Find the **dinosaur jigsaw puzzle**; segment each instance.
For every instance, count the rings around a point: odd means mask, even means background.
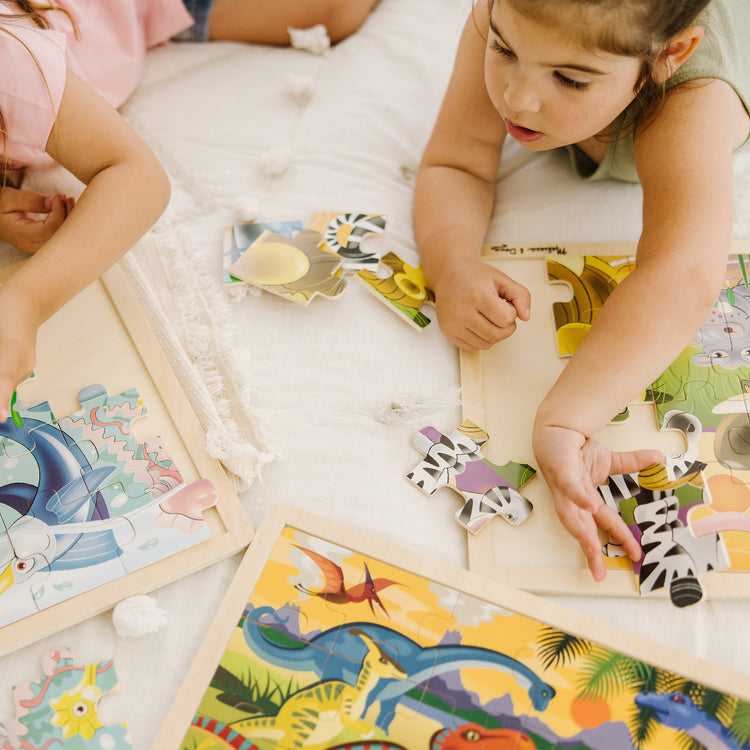
[[[46,654],[42,660],[43,676],[40,680],[14,686],[13,693],[16,714],[15,718],[0,723],[0,750],[45,750],[52,747],[68,750],[133,750],[127,723],[103,726],[98,713],[98,703],[105,696],[118,690],[118,683],[112,660],[80,667],[76,665],[74,655],[67,649],[59,648]]]
[[[499,515],[512,525],[518,525],[527,520],[533,509],[531,503],[519,491],[537,473],[532,467],[512,460],[500,467],[483,456],[482,447],[490,439],[487,433],[469,420],[465,420],[454,432],[446,436],[433,427],[425,427],[415,435],[413,441],[416,448],[424,455],[424,459],[407,475],[407,479],[428,495],[432,495],[440,487],[449,486],[464,498],[464,504],[455,515],[458,523],[471,533],[476,534],[484,528],[494,516]]]
[[[0,426],[0,628],[212,538],[201,513],[217,502],[217,488],[208,478],[185,483],[161,438],[154,436],[140,443],[133,436],[130,425],[147,414],[136,389],[110,396],[100,384],[79,391],[80,410],[57,420],[46,400],[26,405],[15,399],[11,417]]]
[[[467,750],[476,746],[492,750],[551,750],[562,746],[582,750],[651,750],[683,747],[692,737],[707,747],[741,748],[750,736],[744,717],[750,708],[750,679],[704,662],[705,675],[682,672],[666,663],[685,665],[678,652],[642,638],[612,632],[612,627],[480,576],[475,576],[296,509],[275,506],[267,514],[168,714],[155,746],[195,750],[221,747],[248,750]],[[331,598],[300,583],[308,577],[309,550],[340,568],[342,581],[356,581],[363,570],[391,583],[376,592],[384,610],[341,596],[331,587]],[[671,702],[680,703],[680,711],[668,709]],[[326,565],[316,558],[316,569]]]

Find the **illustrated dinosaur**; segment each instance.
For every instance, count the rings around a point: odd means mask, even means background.
[[[434,733],[430,740],[428,750],[536,750],[536,745],[528,736],[516,730],[506,729],[487,729],[473,723],[467,723],[454,728],[443,728]],[[259,746],[239,733],[230,726],[216,720],[205,717],[196,716],[190,726],[207,737],[204,741],[195,746],[194,750],[214,750],[219,746],[228,750],[262,750]],[[409,750],[402,745],[386,740],[358,740],[330,747],[326,750]]]
[[[377,578],[373,579],[366,563],[364,564],[365,578],[364,582],[345,587],[343,572],[341,567],[326,557],[312,550],[296,545],[292,545],[302,551],[314,561],[324,577],[324,583],[323,588],[317,591],[309,590],[298,583],[294,586],[300,591],[309,595],[321,597],[330,602],[338,604],[357,603],[365,601],[369,604],[371,611],[375,614],[374,604],[379,606],[387,616],[387,610],[376,593],[382,589],[399,582],[385,578]]]
[[[253,611],[251,617],[246,617],[242,624],[244,639],[252,651],[270,664],[295,671],[312,671],[319,675],[321,680],[334,679],[352,682],[357,679],[357,666],[364,656],[365,647],[360,638],[351,636],[349,628],[356,628],[378,643],[391,658],[397,658],[406,673],[406,681],[389,680],[378,684],[368,696],[366,708],[377,701],[380,707],[375,724],[386,732],[393,718],[396,706],[403,695],[415,685],[441,674],[471,668],[491,669],[510,674],[519,684],[527,689],[534,708],[539,711],[545,710],[555,693],[554,687],[546,683],[524,664],[499,652],[477,646],[463,645],[440,645],[424,648],[408,637],[388,627],[366,622],[359,622],[333,627],[318,634],[306,641],[283,646],[270,638],[276,631],[261,621],[263,617],[276,614],[272,607],[262,607]]]
[[[257,742],[267,739],[275,743],[273,747],[303,748],[325,748],[342,730],[347,729],[360,735],[369,735],[375,727],[364,718],[368,705],[368,697],[382,680],[404,680],[407,675],[399,663],[384,652],[372,638],[356,627],[350,627],[347,634],[362,641],[366,651],[359,667],[356,681],[353,685],[341,679],[324,680],[294,693],[286,699],[275,716],[245,719],[231,724],[232,728],[244,736]]]
[[[729,729],[717,719],[709,715],[695,704],[692,699],[683,694],[674,692],[670,693],[640,692],[634,699],[637,706],[652,709],[655,713],[657,721],[666,726],[680,730],[703,745],[710,750],[750,750],[750,743],[742,743],[730,733]]]

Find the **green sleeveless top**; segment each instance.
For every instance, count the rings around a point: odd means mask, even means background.
[[[723,80],[730,84],[738,94],[746,110],[750,113],[750,0],[713,0],[695,23],[704,29],[705,34],[692,55],[676,72],[666,84],[669,89],[685,82],[703,78],[713,78]],[[602,162],[598,165],[575,145],[567,146],[574,172],[588,181],[614,179],[635,183],[639,182],[635,164],[634,149],[635,132],[633,128],[627,134],[609,144]],[[618,120],[624,120],[638,104],[634,102]]]

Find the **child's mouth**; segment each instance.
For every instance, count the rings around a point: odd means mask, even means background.
[[[532,142],[537,140],[544,136],[542,132],[529,129],[515,124],[506,118],[505,123],[508,133],[515,139],[520,142]]]

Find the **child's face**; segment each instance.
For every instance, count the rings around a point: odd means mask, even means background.
[[[495,0],[492,9],[485,61],[485,82],[492,102],[505,121],[509,134],[530,150],[540,151],[580,142],[603,132],[634,98],[634,87],[642,64],[637,58],[584,49],[564,27],[543,25],[515,11],[507,0]],[[561,13],[561,19],[575,18],[575,12]]]

